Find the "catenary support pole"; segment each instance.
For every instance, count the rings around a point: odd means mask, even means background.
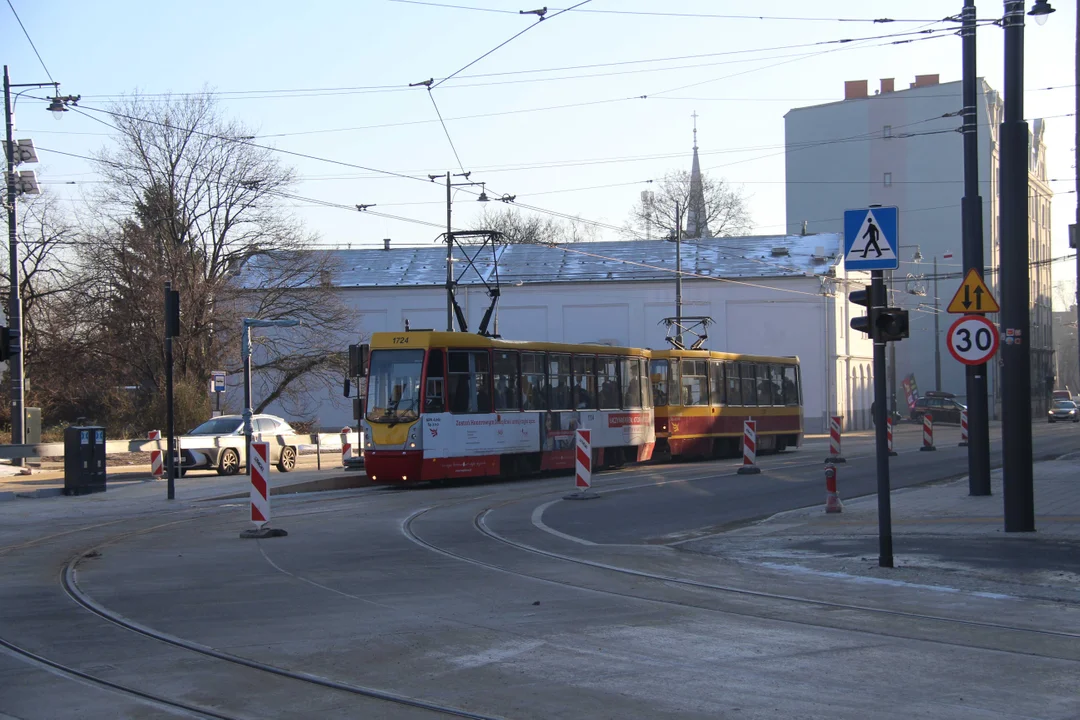
[[[173,348],[173,338],[171,332],[171,318],[173,306],[171,283],[165,281],[164,290],[165,337],[164,339],[166,387],[166,427],[167,449],[166,463],[167,485],[167,500],[175,500],[175,479],[177,470],[175,461],[176,451],[175,437],[173,373],[174,369]]]
[[[1080,90],[1074,90],[1075,100],[1075,115],[1074,142],[1076,177],[1076,195],[1077,203],[1075,220],[1076,224],[1077,245],[1076,254],[1076,291],[1074,297],[1077,314],[1077,356],[1078,382],[1080,382]],[[1080,88],[1080,8],[1076,14],[1075,77],[1076,88]],[[1080,393],[1080,384],[1072,394]]]
[[[451,174],[447,170],[446,177],[446,228],[447,256],[446,260],[447,324],[447,331],[451,333],[454,329],[453,308],[453,273],[452,260],[453,240],[451,222]]]
[[[5,151],[7,162],[7,212],[9,239],[9,270],[10,274],[8,320],[10,344],[8,367],[10,377],[11,417],[11,444],[21,444],[25,443],[24,416],[24,406],[22,312],[20,273],[17,232],[15,172],[11,86],[8,68],[4,65],[4,90],[6,137]],[[24,461],[17,459],[12,464],[21,465]]]
[[[874,401],[873,407],[874,411],[876,450],[879,533],[879,567],[893,567],[893,554],[891,524],[891,492],[889,472],[889,455],[886,419],[887,415],[886,398],[887,389],[885,359],[885,343],[875,339],[873,345]],[[871,271],[871,307],[882,308],[886,306],[886,294],[882,270]]]
[[[1028,160],[1029,130],[1023,114],[1023,69],[1025,6],[1024,0],[1006,0],[1003,24],[1005,37],[1004,60],[1004,118],[999,130],[1000,154],[1000,258],[1001,328],[1022,342],[1002,344],[1002,434],[1004,527],[1006,532],[1026,532],[1035,530],[1032,463],[1031,393],[1029,267]]]
[[[937,257],[935,256],[933,262],[933,271],[934,283],[933,288],[934,300],[934,346],[935,389],[938,393],[942,391],[941,382],[941,354],[940,331],[940,302],[938,292],[938,270]]]
[[[682,328],[682,308],[683,304],[682,295],[681,233],[681,212],[680,202],[675,202],[675,234],[676,256],[676,311],[677,343],[682,348],[683,337]]]
[[[962,16],[962,51],[963,58],[962,88],[963,110],[964,190],[962,202],[962,261],[964,274],[974,268],[985,278],[985,267],[983,243],[983,211],[979,185],[978,140],[978,94],[976,64],[976,15],[975,0],[965,0]],[[966,399],[968,418],[968,460],[969,494],[973,496],[987,496],[991,494],[990,471],[989,412],[987,382],[987,364],[966,367]]]

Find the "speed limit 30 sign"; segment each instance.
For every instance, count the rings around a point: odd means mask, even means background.
[[[948,331],[947,338],[948,349],[955,359],[967,365],[978,365],[984,363],[997,352],[999,344],[999,334],[995,325],[984,317],[979,315],[966,315],[955,321]]]

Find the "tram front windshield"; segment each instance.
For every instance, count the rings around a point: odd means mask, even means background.
[[[373,350],[370,358],[367,404],[368,411],[366,417],[369,422],[392,423],[415,420],[419,415],[421,378],[424,355],[424,350],[389,350]]]

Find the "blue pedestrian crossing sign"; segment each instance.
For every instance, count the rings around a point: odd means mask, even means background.
[[[847,270],[893,270],[898,268],[898,207],[891,207],[876,207],[852,210],[846,210],[844,214],[844,241],[845,245],[844,262]]]

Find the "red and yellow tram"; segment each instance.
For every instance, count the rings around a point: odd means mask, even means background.
[[[803,435],[800,367],[797,357],[768,357],[699,350],[670,349],[651,352],[650,376],[655,406],[657,459],[668,457],[737,457],[741,452],[744,420],[756,420],[758,451],[780,451],[800,445]]]
[[[542,471],[574,468],[575,429],[591,428],[596,467],[651,459],[655,440],[648,350],[591,345],[509,341],[466,333],[421,330],[373,334],[367,369],[365,413],[361,421],[366,471],[371,480],[381,483],[403,483],[467,477],[499,476],[512,477]]]

